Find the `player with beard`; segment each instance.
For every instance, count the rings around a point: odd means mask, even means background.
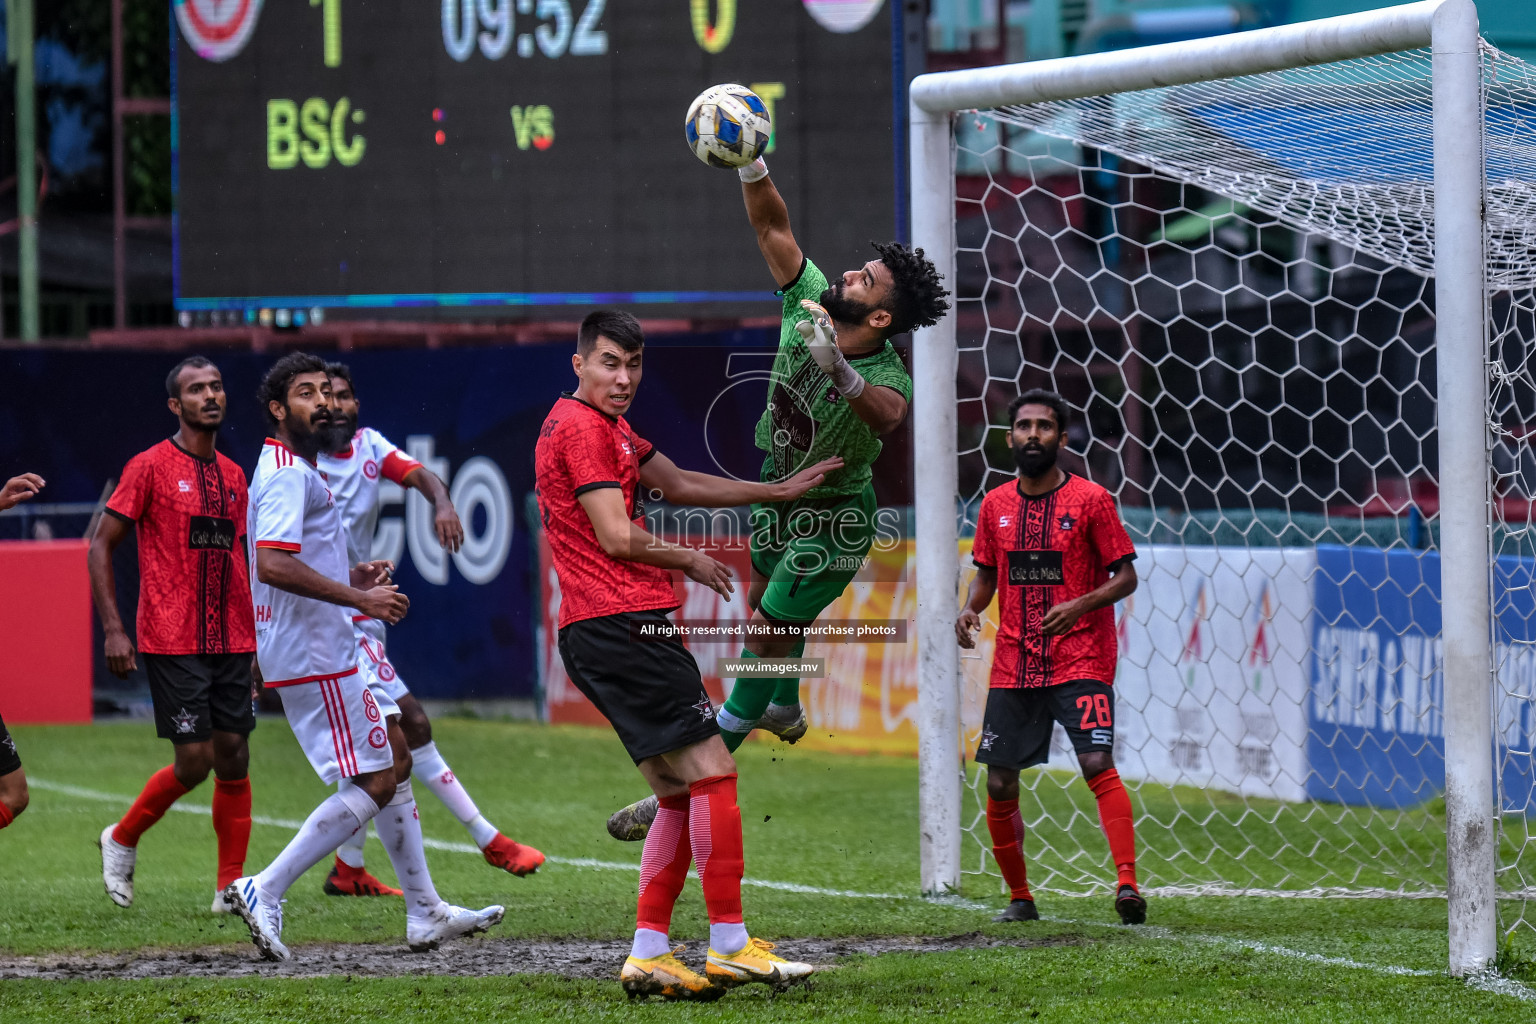
[[[351,565],[371,561],[373,541],[378,520],[380,480],[416,489],[433,507],[435,535],[445,551],[458,551],[465,532],[443,481],[372,428],[359,428],[359,404],[349,366],[332,362],[325,367],[330,379],[332,402],[330,444],[317,461],[341,512]],[[424,782],[465,827],[488,863],[520,877],[533,873],[546,859],[537,849],[513,841],[488,822],[435,746],[428,716],[387,657],[385,623],[362,615],[353,615],[360,669],[400,707],[400,726],[411,754],[413,777]],[[330,895],[400,895],[400,891],[377,880],[364,866],[365,827],[354,833],[337,851],[337,860],[323,886]]]
[[[955,629],[960,647],[973,650],[982,615],[1002,585],[994,660],[976,761],[988,766],[987,822],[996,861],[1013,898],[994,921],[1026,921],[1040,918],[1028,886],[1022,846],[1024,826],[1018,805],[1020,770],[1047,762],[1054,723],[1060,723],[1071,741],[1084,776],[1097,801],[1100,819],[1118,873],[1115,906],[1123,924],[1143,924],[1147,905],[1137,886],[1132,806],[1114,764],[1114,679],[1118,654],[1112,606],[1136,590],[1135,551],[1108,490],[1057,467],[1057,454],[1068,424],[1068,407],[1057,393],[1032,388],[1010,403],[1008,441],[1019,471],[1018,479],[987,492],[979,509],[972,553],[977,569]]]
[[[14,742],[0,717],[0,829],[4,829],[25,810],[29,802],[29,793],[25,774]],[[0,512],[35,496],[45,485],[43,478],[33,473],[24,473],[7,481],[0,489]]]
[[[890,338],[938,322],[950,306],[939,273],[922,251],[896,243],[872,243],[878,257],[831,280],[803,254],[792,231],[787,208],[761,159],[739,170],[747,214],[782,301],[781,333],[767,406],[756,428],[755,445],[765,453],[760,478],[765,482],[779,481],[824,458],[841,457],[845,466],[796,502],[752,506],[751,581],[747,598],[753,625],[803,627],[814,622],[854,579],[872,545],[877,525],[871,466],[883,448],[880,438],[904,422],[912,395],[912,380]],[[808,725],[799,699],[799,678],[767,675],[738,677],[718,719],[723,740],[732,752],[759,725],[792,744],[805,734]],[[611,815],[607,828],[616,839],[642,840],[658,806],[652,796]],[[740,658],[799,658],[805,641],[757,634],[747,643]]]
[[[213,823],[219,849],[213,911],[224,910],[217,893],[242,873],[251,828],[248,735],[254,727],[251,657],[255,644],[246,541],[247,481],[243,471],[214,447],[227,409],[221,373],[208,359],[194,355],[177,364],[166,377],[167,407],[179,420],[178,433],[129,460],[89,546],[88,563],[93,597],[105,634],[105,655],[109,669],[122,679],[134,671],[142,653],[151,693],[158,735],[173,742],[174,762],[153,774],[126,814],[101,832],[102,872],[106,893],[119,907],[133,904],[137,845],[141,836],[179,799],[214,772]],[[119,615],[112,557],[119,544],[136,529],[140,580],[135,646]]]
[[[331,443],[330,380],[322,359],[296,352],[277,361],[264,378],[258,393],[274,435],[264,444],[252,482],[248,529],[254,550],[251,592],[256,608],[258,661],[265,687],[280,689],[284,711],[299,745],[324,783],[347,782],[317,807],[278,856],[259,875],[237,878],[222,892],[228,907],[243,918],[260,953],[269,960],[288,960],[290,953],[281,940],[283,896],[302,873],[334,852],[346,837],[374,819],[406,896],[407,940],[413,952],[435,948],[445,939],[484,930],[501,920],[504,910],[496,905],[476,912],[448,904],[437,895],[426,864],[423,839],[410,783],[410,759],[398,722],[398,710],[385,692],[371,688],[357,667],[351,609],[392,624],[401,620],[410,603],[388,580],[391,563],[375,561],[348,567],[345,532],[334,498],[314,460]]]

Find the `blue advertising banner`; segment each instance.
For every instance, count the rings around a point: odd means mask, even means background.
[[[363,424],[374,427],[445,479],[466,526],[467,544],[452,556],[436,546],[426,502],[413,492],[386,491],[376,539],[376,556],[396,558],[400,586],[413,600],[408,618],[391,632],[390,656],[414,692],[427,699],[527,698],[536,695],[535,615],[536,553],[525,510],[533,488],[533,450],[540,425],[559,394],[575,387],[571,345],[317,352],[349,363],[354,373]],[[177,422],[166,406],[165,376],[182,352],[0,351],[0,476],[34,470],[49,481],[41,501],[95,503],[131,456],[173,434]],[[773,334],[760,330],[652,338],[646,349],[645,378],[631,423],[683,468],[756,478],[761,456],[752,445],[752,429],[764,406]],[[207,352],[224,374],[230,409],[218,446],[249,473],[267,430],[254,394],[260,377],[281,353]],[[887,440],[882,502],[905,503],[907,445],[900,433]],[[120,608],[130,622],[137,603],[134,552],[126,544],[116,558]],[[97,693],[115,683],[100,666]]]
[[[1317,547],[1308,718],[1308,795],[1311,799],[1384,807],[1406,807],[1438,797],[1444,788],[1444,692],[1439,553],[1338,546]],[[1532,682],[1536,672],[1536,600],[1532,588],[1533,562],[1508,556],[1495,561],[1497,704],[1496,757],[1505,807],[1522,810],[1528,807],[1532,793]]]

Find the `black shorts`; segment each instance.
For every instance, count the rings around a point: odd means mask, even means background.
[[[214,730],[246,735],[256,727],[252,699],[252,655],[248,653],[202,655],[165,655],[141,654],[148,675],[158,735],[176,744],[208,741]]]
[[[19,770],[22,766],[17,749],[13,740],[5,726],[2,718],[0,718],[0,776],[4,776]]]
[[[1019,770],[1048,762],[1053,723],[1060,722],[1078,755],[1091,751],[1112,751],[1114,738],[1114,694],[1112,685],[1094,680],[1078,680],[1052,686],[1025,688],[994,688],[989,691],[975,762],[988,765]]]
[[[647,758],[675,751],[718,735],[714,709],[705,690],[696,660],[677,639],[646,641],[632,639],[632,628],[649,622],[671,627],[664,611],[640,611],[576,621],[559,630],[558,645],[567,676],[612,725],[630,756],[637,763]]]

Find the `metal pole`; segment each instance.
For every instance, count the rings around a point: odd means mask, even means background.
[[[124,154],[125,150],[123,104],[124,94],[124,56],[122,14],[122,0],[111,0],[111,41],[113,180],[113,268],[114,325],[119,330],[126,328],[127,285],[126,280],[126,218]]]
[[[938,325],[915,332],[913,341],[915,503],[919,737],[920,862],[922,892],[929,895],[957,890],[960,882],[962,764],[959,747],[959,656],[952,623],[958,612],[959,565],[956,502],[957,483],[956,314],[953,309]],[[914,104],[910,105],[911,225],[913,244],[924,249],[952,291],[955,283],[954,234],[955,202],[950,114],[924,111]]]
[[[37,182],[36,173],[33,0],[10,0],[10,31],[14,39],[11,55],[16,67],[16,92],[17,184],[19,228],[19,282],[20,336],[23,341],[37,343],[40,332],[39,301],[39,257],[37,211]]]
[[[1470,0],[1448,0],[1435,11],[1432,36],[1435,185],[1437,401],[1439,442],[1449,942],[1449,968],[1456,975],[1484,969],[1495,957],[1497,937],[1494,858],[1493,721],[1490,594],[1489,461],[1485,415],[1487,396],[1486,287],[1484,265],[1484,183],[1482,77],[1476,8]]]

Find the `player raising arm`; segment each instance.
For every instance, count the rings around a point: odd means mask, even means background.
[[[1100,818],[1118,874],[1115,907],[1124,924],[1143,924],[1147,906],[1137,887],[1132,807],[1112,759],[1115,721],[1113,682],[1118,654],[1112,605],[1136,590],[1135,551],[1108,491],[1055,465],[1068,421],[1068,407],[1057,394],[1034,388],[1010,404],[1008,442],[1020,471],[1017,479],[986,493],[979,510],[972,555],[978,569],[955,627],[958,643],[968,650],[1001,581],[999,624],[982,732],[975,761],[988,766],[987,822],[996,861],[1011,892],[1011,903],[993,921],[1035,921],[1039,916],[1028,886],[1022,846],[1024,827],[1018,804],[1020,771],[1048,761],[1053,722],[1060,722],[1074,746],[1082,772],[1097,800]]]
[[[830,281],[802,252],[791,228],[788,210],[761,159],[739,170],[747,214],[782,301],[781,333],[767,406],[756,427],[755,444],[765,453],[760,479],[777,482],[822,459],[839,456],[845,465],[795,502],[758,504],[753,507],[751,545],[752,578],[747,597],[753,623],[803,626],[814,622],[855,577],[872,545],[878,522],[871,467],[882,448],[881,436],[899,427],[907,414],[913,383],[890,337],[937,322],[948,308],[948,295],[934,266],[921,252],[897,243],[873,243],[878,257]],[[733,752],[758,725],[793,744],[808,728],[799,697],[799,678],[766,675],[738,677],[718,720],[723,740]],[[650,796],[611,815],[607,826],[613,837],[633,842],[644,837],[657,805]],[[745,646],[741,659],[801,657],[805,642],[756,634]]]
[[[573,366],[581,384],[556,402],[540,431],[535,456],[538,506],[561,590],[558,645],[567,676],[608,720],[660,803],[643,852],[636,929],[631,952],[621,971],[621,983],[632,995],[657,994],[670,998],[714,998],[727,986],[756,981],[780,985],[810,975],[812,967],[775,957],[771,945],[749,937],[742,914],[743,847],[735,762],[722,742],[697,664],[682,642],[671,637],[667,612],[679,606],[670,572],[672,568],[728,597],[733,591],[730,569],[701,551],[663,541],[644,530],[640,487],[658,490],[673,502],[717,507],[797,498],[843,466],[836,458],[810,466],[778,484],[741,482],[680,470],[625,422],[642,376],[643,338],[638,320],[626,313],[598,310],[582,321]],[[668,937],[672,910],[696,856],[710,925],[706,976],[700,976],[674,957]]]
[[[14,742],[0,717],[0,829],[6,828],[29,804],[29,793],[23,768]],[[0,491],[0,512],[35,496],[45,485],[43,478],[34,473],[24,473],[7,481]]]

